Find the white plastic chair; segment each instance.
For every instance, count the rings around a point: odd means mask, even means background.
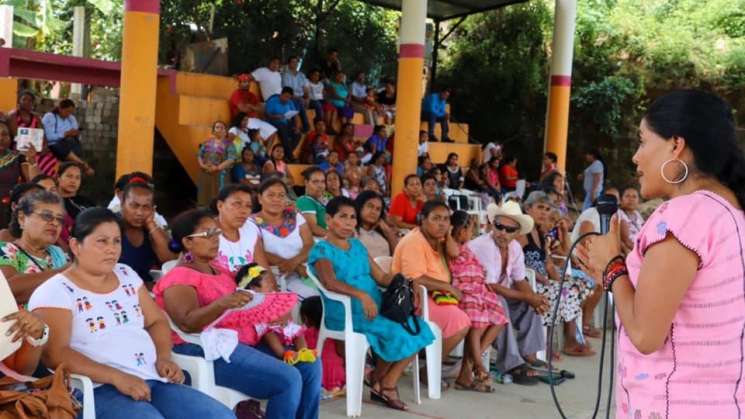
[[[324,297],[342,304],[344,309],[344,327],[342,331],[327,329],[325,322],[325,312],[322,316],[320,327],[317,349],[321,354],[327,338],[344,341],[345,345],[346,404],[347,417],[357,417],[361,416],[365,360],[369,345],[365,335],[354,332],[352,322],[351,297],[332,292],[327,290],[308,268],[308,276]],[[323,298],[321,304],[325,305]]]
[[[440,399],[441,395],[442,355],[442,335],[438,326],[429,320],[428,299],[427,288],[420,286],[422,310],[422,317],[430,328],[435,338],[433,342],[425,348],[426,363],[427,367],[428,397],[431,399]],[[416,402],[421,405],[419,371],[419,359],[416,355],[414,362],[414,366],[413,383]],[[389,256],[379,256],[374,259],[375,263],[386,273],[390,273],[393,258]]]
[[[173,353],[172,358],[184,371],[188,372],[191,378],[191,387],[218,400],[230,409],[234,409],[237,404],[244,400],[250,399],[250,397],[240,392],[227,387],[220,386],[215,383],[215,376],[213,362],[206,360],[199,356],[191,356]],[[201,341],[198,334],[185,333],[176,325],[172,321],[166,314],[171,328],[181,339],[189,343],[201,346]]]
[[[70,383],[73,388],[77,389],[83,393],[83,404],[82,419],[96,419],[95,408],[94,389],[92,381],[89,377],[77,374],[70,374]]]

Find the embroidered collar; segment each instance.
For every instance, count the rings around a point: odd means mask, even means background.
[[[282,222],[278,225],[273,225],[258,215],[252,216],[252,218],[257,226],[261,229],[281,238],[287,237],[295,230],[297,223],[295,211],[291,208],[287,208],[283,212]]]

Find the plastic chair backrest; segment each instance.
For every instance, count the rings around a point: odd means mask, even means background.
[[[176,259],[174,260],[168,261],[163,263],[161,269],[163,275],[167,274],[169,271],[176,267],[180,260]]]
[[[351,332],[353,331],[351,304],[351,297],[333,292],[327,290],[320,281],[314,274],[309,267],[307,271],[309,279],[313,282],[321,294],[322,294],[327,298],[342,303],[344,307],[345,319],[344,318],[345,329],[343,330]],[[325,324],[325,319],[322,319],[322,324]]]

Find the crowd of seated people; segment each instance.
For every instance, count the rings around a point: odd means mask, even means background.
[[[391,124],[395,116],[395,84],[386,80],[380,90],[370,88],[363,72],[347,87],[338,54],[334,51],[306,78],[294,56],[283,70],[280,59],[239,78],[239,86],[230,98],[232,125],[216,120],[210,137],[199,149],[199,208],[188,208],[169,220],[157,213],[153,177],[137,171],[118,178],[107,210],[79,193],[85,175],[93,171],[82,159],[78,130],[68,102],[63,101],[55,113],[39,118],[33,111],[33,95],[24,93],[8,124],[0,123],[0,190],[4,214],[0,214],[0,267],[17,302],[29,306],[15,315],[29,341],[48,333],[50,341],[38,347],[26,344],[6,363],[22,373],[63,364],[101,384],[95,391],[97,417],[118,417],[131,409],[140,417],[233,417],[221,404],[182,385],[185,376],[171,358],[171,352],[213,359],[216,383],[264,401],[267,417],[317,418],[323,393],[337,394],[344,385],[344,345],[327,341],[325,348],[316,348],[321,318],[329,328],[342,327],[344,313],[318,290],[309,276],[314,275],[326,290],[351,297],[353,328],[367,337],[373,355],[365,379],[372,399],[393,409],[408,410],[397,389],[401,375],[416,355],[440,333],[445,364],[453,363],[448,355],[463,344],[462,356],[453,375],[434,385],[490,394],[509,377],[517,384],[534,385],[546,374],[546,363],[537,353],[547,350],[544,327],[557,322],[565,336],[560,353],[571,357],[594,355],[591,339],[601,336],[592,316],[601,296],[600,287],[579,270],[570,270],[562,289],[560,281],[573,239],[601,227],[595,207],[574,214],[564,175],[558,171],[556,156],[547,152],[541,172],[524,196],[517,196],[518,159],[493,143],[484,148],[482,158],[465,163],[457,153],[450,153],[444,162],[433,162],[426,149],[436,122],[442,123],[442,141],[448,141],[446,104],[449,88],[426,97],[425,113],[430,131],[421,131],[418,170],[405,177],[403,185],[391,185]],[[417,333],[381,314],[382,288],[392,285],[396,274],[427,290],[428,319],[437,331],[413,315],[409,320],[423,325]],[[618,196],[624,248],[629,252],[644,220],[639,213],[639,192],[632,187],[620,191],[606,184],[602,192]],[[42,169],[41,153],[13,151],[12,134],[19,127],[45,127],[49,149],[57,162],[51,172]],[[221,356],[180,339],[169,327],[193,334],[217,327],[235,332],[233,349]],[[480,194],[486,205],[486,225],[471,213],[452,208],[447,196],[452,190]],[[356,110],[374,127],[367,138],[360,138],[349,121]],[[97,351],[97,337],[104,334],[121,344],[113,351]],[[311,165],[293,180],[289,165],[297,161]],[[177,265],[162,276],[152,274],[170,260]],[[249,90],[254,81],[260,85],[262,101]],[[591,176],[603,164],[593,158]],[[259,298],[257,309],[244,308]],[[390,265],[378,266],[382,257],[390,260]],[[493,363],[483,362],[490,349]]]

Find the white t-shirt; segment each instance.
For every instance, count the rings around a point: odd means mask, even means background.
[[[320,82],[315,83],[308,81],[307,85],[309,88],[309,99],[319,101],[324,99],[324,91],[325,87],[323,82],[319,81]]]
[[[258,228],[251,221],[247,221],[239,230],[239,238],[238,242],[230,242],[224,235],[220,235],[219,240],[219,247],[218,254],[214,261],[223,271],[235,272],[242,266],[254,262],[254,252],[259,236]]]
[[[247,132],[243,130],[238,127],[231,127],[228,132],[238,137],[242,143],[241,150],[247,145],[251,143],[251,141],[249,137]]]
[[[263,101],[265,101],[270,97],[276,94],[280,94],[282,89],[281,73],[277,71],[273,71],[266,67],[262,67],[253,71],[251,74],[255,81],[259,83]]]
[[[571,233],[571,239],[572,243],[578,239],[580,235],[580,227],[583,222],[588,221],[592,223],[594,232],[600,232],[600,217],[596,207],[591,207],[581,213],[577,219],[574,227]]]
[[[583,185],[584,191],[589,194],[593,191],[591,191],[593,184],[593,174],[600,174],[600,180],[598,188],[595,193],[599,193],[603,187],[604,178],[603,180],[604,173],[604,169],[603,164],[600,160],[596,160],[584,170],[583,179]]]
[[[124,264],[117,264],[113,271],[121,286],[107,294],[100,294],[80,288],[63,274],[57,274],[38,287],[31,296],[29,303],[29,310],[40,308],[57,308],[71,311],[72,317],[72,329],[70,337],[70,348],[99,363],[138,377],[144,380],[157,380],[163,382],[168,381],[159,376],[155,367],[157,356],[155,344],[144,327],[144,316],[140,306],[138,291],[144,284],[134,270]]]
[[[428,141],[426,141],[418,145],[418,157],[424,156],[428,151]]]

